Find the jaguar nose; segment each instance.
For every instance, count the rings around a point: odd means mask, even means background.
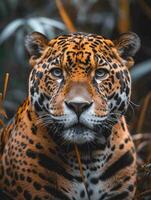
[[[71,101],[67,102],[66,100],[65,104],[66,102],[67,107],[74,111],[77,115],[78,116],[80,116],[82,112],[83,112],[89,108],[92,104],[92,102],[85,101],[83,102],[77,102]]]

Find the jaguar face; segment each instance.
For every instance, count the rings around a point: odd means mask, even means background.
[[[61,137],[65,142],[81,144],[92,142],[95,140],[101,140],[102,136],[102,131],[104,127],[111,129],[113,125],[117,122],[119,118],[126,110],[128,106],[130,98],[131,84],[130,76],[128,68],[134,63],[132,57],[136,52],[141,44],[137,35],[132,33],[123,34],[119,39],[114,42],[97,35],[81,33],[72,34],[59,36],[59,37],[50,41],[42,34],[35,32],[27,36],[25,45],[31,57],[30,62],[33,67],[30,75],[29,84],[29,95],[31,103],[34,109],[38,114],[43,123],[48,126],[55,124],[60,131],[59,133]]]

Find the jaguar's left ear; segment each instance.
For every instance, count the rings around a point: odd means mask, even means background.
[[[129,58],[134,56],[135,54],[139,49],[141,44],[140,39],[137,34],[136,34],[132,32],[127,32],[129,33],[124,33],[120,35],[119,39],[115,40],[114,43],[116,47],[117,51],[118,49],[119,54],[123,59],[128,60]]]

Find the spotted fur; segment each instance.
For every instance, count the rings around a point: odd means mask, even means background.
[[[134,146],[125,121],[124,114],[129,104],[131,89],[131,80],[128,68],[134,63],[132,57],[136,52],[141,44],[137,35],[133,33],[123,34],[117,41],[112,41],[101,36],[92,34],[78,33],[60,36],[50,41],[42,34],[35,32],[26,37],[25,45],[30,55],[30,62],[33,67],[29,79],[29,95],[25,102],[19,107],[18,111],[11,122],[1,132],[1,139],[0,182],[0,188],[15,200],[84,200],[129,200],[133,199],[135,191],[136,171],[136,156]],[[86,184],[86,189],[82,180],[73,144],[76,144],[80,152],[83,172]]]

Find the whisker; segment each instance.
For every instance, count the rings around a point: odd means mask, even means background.
[[[132,111],[133,117],[135,115],[135,111],[132,104],[129,102],[128,105],[131,109]]]
[[[129,100],[128,102],[134,106],[139,107],[140,105],[139,104],[135,104],[133,101]]]

